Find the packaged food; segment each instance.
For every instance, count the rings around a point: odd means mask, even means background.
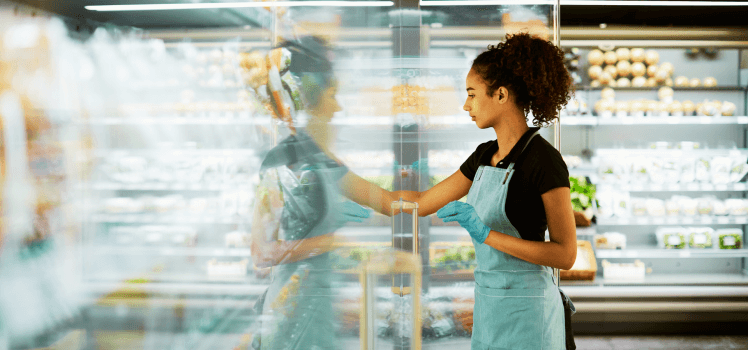
[[[742,237],[743,233],[741,229],[720,229],[715,232],[715,234],[717,237],[719,246],[718,244],[719,249],[742,249]]]
[[[725,184],[730,182],[730,176],[731,170],[733,163],[733,159],[729,157],[714,157],[711,161],[711,182],[715,184]]]
[[[701,197],[696,200],[697,202],[697,213],[700,215],[712,215],[714,207],[713,202],[716,199],[712,197]]]
[[[725,200],[725,205],[728,215],[739,216],[746,215],[746,204],[744,199],[736,198],[730,198]]]
[[[613,217],[615,212],[614,208],[615,194],[611,191],[607,189],[599,189],[596,194],[598,207],[597,217],[608,218]]]
[[[631,213],[630,210],[630,196],[629,192],[615,192],[614,203],[614,213],[616,217],[629,217]]]
[[[635,216],[643,216],[647,215],[647,199],[643,198],[632,197],[630,198],[631,208],[631,213]]]
[[[646,209],[646,213],[650,216],[664,216],[666,213],[665,206],[665,202],[660,199],[651,198],[647,198],[645,203]]]
[[[697,159],[695,165],[695,181],[700,182],[710,182],[711,178],[711,159],[702,157]]]
[[[691,183],[695,181],[695,168],[696,160],[693,158],[684,158],[680,160],[680,170],[679,183]]]
[[[729,182],[738,182],[742,180],[748,172],[748,158],[744,155],[737,155],[732,157],[731,157],[733,161],[730,169]]]
[[[679,203],[681,215],[689,216],[693,216],[697,215],[697,201],[693,198],[682,196],[674,196]]]
[[[656,230],[655,234],[658,242],[658,247],[668,249],[682,249],[686,248],[686,238],[688,234],[687,228],[679,227],[661,227]]]
[[[671,216],[678,216],[680,213],[680,207],[679,203],[675,200],[671,198],[665,201],[666,215]]]
[[[690,227],[689,230],[689,247],[694,248],[710,248],[713,246],[714,232],[713,228],[705,227]]]
[[[728,215],[729,212],[727,206],[724,201],[718,199],[714,199],[713,202],[713,215],[724,216],[724,215]]]
[[[649,171],[652,166],[652,159],[647,157],[637,157],[632,159],[631,166],[632,164],[631,172],[632,170],[631,183],[640,183],[642,184],[650,182],[650,176]]]
[[[645,264],[639,260],[634,261],[634,263],[611,263],[604,259],[601,263],[603,267],[603,277],[607,280],[617,280],[621,279],[626,280],[641,280],[645,278],[646,270]]]
[[[596,249],[626,249],[626,237],[624,234],[617,232],[606,232],[602,234],[595,234],[593,237],[594,244]]]

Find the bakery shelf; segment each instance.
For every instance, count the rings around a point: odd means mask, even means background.
[[[703,116],[665,117],[618,117],[606,118],[594,116],[561,116],[561,123],[568,126],[579,125],[587,125],[591,126],[606,125],[737,125],[748,124],[748,117],[744,116],[715,117]]]
[[[631,258],[741,258],[748,257],[748,249],[694,249],[664,249],[642,248],[629,248],[621,250],[597,249],[595,252],[596,257],[602,259]]]
[[[147,224],[170,223],[193,224],[237,224],[247,222],[248,218],[244,219],[238,216],[216,216],[194,215],[181,215],[159,214],[156,213],[152,214],[95,214],[90,217],[90,222],[105,223],[130,223]]]
[[[133,247],[111,246],[91,246],[87,249],[91,254],[106,255],[134,255],[157,256],[197,256],[220,257],[248,257],[252,254],[249,248],[223,248],[191,247],[151,247],[147,246]]]
[[[616,218],[597,218],[597,224],[600,226],[624,226],[647,225],[733,225],[737,224],[741,225],[748,224],[748,216],[713,216],[710,215],[706,216],[639,216]]]
[[[141,149],[132,149],[118,148],[116,149],[98,149],[94,151],[94,155],[98,157],[110,157],[113,155],[142,155],[169,156],[173,155],[180,156],[211,157],[231,156],[236,157],[240,157],[257,156],[257,151],[253,149],[234,149],[230,148],[224,149],[200,149],[178,148],[163,148]]]
[[[745,191],[747,188],[746,183],[710,184],[712,183],[691,183],[653,184],[611,184],[603,183],[603,185],[615,186],[619,191],[638,192],[682,192],[686,191],[695,192],[703,191],[708,192],[724,192]]]

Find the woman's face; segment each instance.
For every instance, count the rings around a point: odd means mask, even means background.
[[[335,113],[342,110],[336,98],[337,92],[337,82],[321,93],[318,103],[312,110],[312,114],[323,121],[330,121],[333,117]]]
[[[465,103],[463,109],[469,113],[472,119],[479,128],[483,129],[496,125],[501,114],[508,100],[507,88],[501,87],[495,91],[493,96],[487,95],[487,86],[478,73],[471,69],[466,79],[466,88],[468,95]]]

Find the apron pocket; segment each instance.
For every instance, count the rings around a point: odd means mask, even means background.
[[[526,349],[542,349],[544,322],[544,313],[545,289],[498,289],[476,286],[475,293],[474,328],[473,339],[485,345],[490,349],[509,349],[513,350]]]

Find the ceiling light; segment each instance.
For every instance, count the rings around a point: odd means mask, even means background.
[[[628,1],[624,0],[560,0],[560,5],[571,6],[705,6],[748,6],[748,2],[744,1],[680,1],[658,0],[632,0]],[[457,0],[419,0],[419,6],[481,6],[504,5],[554,5],[557,1],[552,0],[467,0],[463,1]]]
[[[128,5],[98,5],[84,6],[87,10],[104,12],[115,11],[144,11],[167,10],[217,9],[226,8],[243,8],[266,7],[296,7],[300,6],[309,7],[385,7],[394,5],[394,1],[293,1],[257,2],[236,2],[214,3],[192,3],[170,4],[150,4]]]

